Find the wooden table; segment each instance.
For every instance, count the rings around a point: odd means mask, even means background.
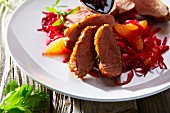
[[[0,83],[1,81],[0,90],[0,96],[3,91],[5,84],[12,80],[16,80],[20,85],[25,83],[30,84],[30,85],[34,83],[35,87],[39,87],[44,91],[48,92],[50,95],[50,104],[47,110],[46,110],[42,112],[49,113],[170,113],[170,90],[167,90],[163,92],[156,95],[141,99],[123,102],[96,102],[88,101],[77,99],[60,94],[54,91],[52,91],[44,87],[33,80],[27,77],[14,63],[8,53],[5,47],[5,45],[3,39],[6,22],[15,8],[18,4],[22,3],[22,0],[9,0],[9,7],[4,7],[4,5],[0,3],[0,28],[1,26],[0,33]]]

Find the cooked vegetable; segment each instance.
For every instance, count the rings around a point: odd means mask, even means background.
[[[145,76],[148,72],[149,71],[158,67],[160,67],[160,69],[167,69],[166,65],[165,65],[163,56],[161,55],[164,53],[169,49],[169,46],[165,43],[167,43],[167,37],[164,38],[163,42],[154,35],[161,30],[158,28],[154,30],[153,29],[151,25],[147,25],[147,28],[146,25],[146,21],[142,21],[140,22],[136,20],[130,20],[125,22],[125,26],[127,24],[132,24],[138,27],[138,30],[135,32],[127,32],[130,33],[135,33],[142,38],[143,48],[142,49],[138,49],[132,44],[136,43],[137,46],[138,42],[130,43],[132,42],[131,41],[135,40],[136,37],[128,37],[128,39],[126,35],[124,35],[124,32],[121,27],[122,32],[117,28],[115,26],[117,33],[115,32],[118,38],[117,42],[121,49],[122,55],[122,67],[124,71],[125,72],[131,70],[133,70],[136,74]],[[126,33],[126,30],[125,32],[128,36],[129,34]],[[129,76],[131,75],[133,74],[129,74]],[[121,26],[120,24],[119,26]],[[123,24],[122,26],[124,26]],[[128,40],[132,40],[130,41]]]
[[[127,75],[127,80],[121,83],[118,79],[115,80],[115,84],[119,85],[123,85],[129,83],[132,79],[135,73],[138,75],[143,75],[145,76],[149,71],[154,69],[158,67],[160,67],[160,69],[167,69],[165,62],[164,64],[164,59],[162,55],[164,53],[169,49],[169,46],[165,43],[167,43],[167,37],[164,38],[163,42],[154,35],[161,30],[160,29],[160,28],[153,30],[151,25],[147,25],[147,21],[128,20],[122,25],[123,24],[118,24],[114,26],[116,32],[114,33],[116,34],[118,38],[117,42],[121,49],[122,55],[122,64],[123,72],[130,71]],[[140,44],[137,40],[138,36],[140,36]],[[142,47],[143,48],[139,49],[141,43],[142,43]],[[133,26],[137,26],[137,29]],[[128,26],[125,25],[129,24]],[[130,24],[132,24],[133,25],[129,25]],[[128,27],[128,31],[127,29]]]
[[[49,97],[48,93],[38,91],[40,90],[38,89],[34,91],[34,94],[32,94],[33,92],[33,86],[29,86],[28,84],[23,84],[20,88],[18,85],[15,81],[12,81],[8,83],[4,91],[5,98],[4,96],[4,98],[0,104],[0,113],[32,113],[34,111],[39,111],[47,108],[49,101]]]

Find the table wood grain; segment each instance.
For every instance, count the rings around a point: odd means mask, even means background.
[[[8,82],[12,80],[16,80],[17,81],[19,85],[25,84],[34,85],[35,88],[39,88],[43,91],[48,92],[50,96],[50,103],[47,109],[41,112],[44,113],[170,113],[170,90],[167,90],[163,92],[156,95],[141,99],[123,102],[98,102],[82,100],[66,96],[58,93],[54,91],[48,89],[30,78],[21,71],[15,64],[11,58],[5,46],[3,38],[4,38],[4,35],[6,23],[14,9],[21,3],[24,1],[22,0],[10,0],[10,2],[8,2],[9,7],[4,7],[4,5],[0,3],[0,83],[1,81],[0,88],[0,101],[3,97],[2,94],[5,86]]]

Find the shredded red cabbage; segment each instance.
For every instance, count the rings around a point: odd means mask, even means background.
[[[47,38],[47,45],[52,41],[53,41],[59,38],[64,37],[64,25],[63,23],[57,26],[52,26],[52,25],[55,21],[59,19],[58,15],[51,12],[43,12],[44,15],[45,13],[45,17],[42,18],[42,22],[41,25],[42,23],[42,28],[40,29],[38,29],[38,31],[42,31],[46,32],[49,38]]]
[[[127,71],[131,70],[128,74],[128,76],[127,81],[123,82],[124,83],[119,83],[117,79],[115,83],[118,85],[123,85],[129,83],[133,77],[133,71],[138,75],[142,75],[146,76],[147,72],[154,69],[158,67],[161,69],[167,69],[167,67],[165,63],[164,64],[164,59],[162,55],[164,53],[168,50],[169,50],[169,46],[167,44],[167,37],[164,38],[162,42],[160,38],[159,40],[155,34],[157,33],[162,29],[158,28],[154,30],[152,30],[153,28],[152,26],[148,25],[146,29],[144,29],[140,26],[138,21],[136,20],[129,20],[125,22],[125,24],[130,23],[134,24],[134,25],[138,26],[138,27],[140,31],[144,46],[143,50],[138,50],[133,47],[125,38],[121,36],[117,33],[116,34],[119,38],[118,37],[117,43],[120,47],[122,55],[122,66],[123,72],[127,72]]]

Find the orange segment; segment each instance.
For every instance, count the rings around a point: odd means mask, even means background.
[[[132,31],[139,29],[137,28],[139,27],[133,24],[129,23],[129,24],[124,25],[124,27]]]
[[[64,42],[65,44],[65,38],[60,38],[58,39],[57,39],[50,43],[44,50],[42,54],[44,56],[54,56],[64,54],[68,54],[72,52],[72,51],[66,48]]]
[[[125,37],[131,35],[132,33],[132,31],[128,29],[123,25],[116,23],[114,26],[115,29],[120,35]]]
[[[133,38],[129,38],[127,39],[131,44],[131,45],[135,47],[136,49],[141,50],[143,49],[143,42],[141,36],[138,36],[136,37],[132,39]]]
[[[144,21],[139,21],[139,23],[145,30],[147,26],[147,24],[148,24],[146,20],[142,20]]]
[[[138,33],[137,29],[132,25],[131,25],[125,26],[128,24],[124,25],[123,25],[116,23],[114,26],[115,30],[122,36],[126,38],[128,42],[130,42],[132,46],[139,50],[143,49],[143,42],[141,36],[142,35],[138,35],[141,33]],[[130,28],[130,26],[134,27],[132,28]],[[137,30],[134,30],[135,29]]]

